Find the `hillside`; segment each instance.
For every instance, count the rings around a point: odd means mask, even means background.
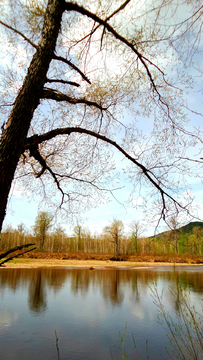
[[[203,222],[195,221],[196,222],[191,222],[188,224],[184,226],[183,226],[179,229],[182,234],[189,234],[193,233],[193,229],[196,227],[198,227],[203,230]]]
[[[186,225],[183,226],[178,229],[179,230],[181,234],[186,235],[186,234],[188,235],[192,234],[195,227],[198,227],[203,230],[203,222],[197,221],[193,222],[191,222]],[[170,232],[172,230],[169,230],[162,232],[158,234],[155,236],[151,236],[151,238],[155,238],[154,237],[158,238],[167,236]]]

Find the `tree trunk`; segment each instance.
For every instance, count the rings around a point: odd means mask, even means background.
[[[120,251],[119,246],[120,248],[119,243],[119,237],[117,233],[116,236],[116,256],[118,257],[120,252],[119,249]]]
[[[36,51],[31,62],[22,87],[16,99],[5,129],[3,131],[0,141],[0,232],[1,232],[3,221],[6,214],[6,206],[11,185],[19,159],[24,150],[24,146],[27,135],[34,112],[39,103],[46,77],[47,72],[54,52],[59,31],[63,12],[63,6],[64,2],[59,0],[49,0],[48,3],[44,20],[44,24],[42,32],[42,36]]]

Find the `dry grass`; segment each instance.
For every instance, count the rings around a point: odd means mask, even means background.
[[[194,264],[198,265],[203,263],[203,256],[185,255],[173,256],[175,255],[158,255],[154,256],[150,254],[148,255],[139,255],[137,254],[128,256],[120,257],[120,261],[115,261],[115,258],[108,254],[86,254],[78,252],[72,253],[51,253],[36,251],[34,251],[23,255],[18,258],[11,261],[6,264],[6,267],[74,267],[83,268],[83,267],[92,269],[97,268],[131,268],[140,267],[163,266],[173,266],[175,263],[181,265],[185,265]]]
[[[166,263],[173,263],[199,264],[203,264],[203,255],[197,255],[199,256],[187,254],[175,255],[174,254],[170,255],[163,255],[141,254],[135,254],[131,255],[120,256],[119,259],[120,261],[137,262],[142,262],[159,263],[157,262]],[[112,254],[88,254],[80,252],[62,253],[51,253],[39,251],[33,251],[22,256],[23,258],[36,259],[43,259],[68,260],[101,260],[105,261],[109,260],[116,260]]]

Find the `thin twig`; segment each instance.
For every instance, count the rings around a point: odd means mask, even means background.
[[[5,23],[1,21],[0,20],[0,24],[1,24],[9,29],[13,31],[19,35],[31,45],[35,48],[37,49],[38,48],[36,44],[35,44],[21,32],[18,30]]]
[[[57,352],[58,360],[60,360],[60,353],[58,343],[59,338],[58,340],[56,329],[55,331],[56,345]]]

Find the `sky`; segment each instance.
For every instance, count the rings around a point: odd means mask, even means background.
[[[124,224],[126,233],[131,232],[129,226],[132,221],[139,221],[143,222],[142,213],[140,210],[136,210],[134,206],[136,202],[140,206],[142,202],[141,196],[140,198],[138,194],[137,200],[130,203],[127,200],[132,189],[132,185],[126,180],[126,176],[122,174],[119,179],[116,179],[115,184],[119,189],[114,192],[114,197],[110,196],[109,202],[101,199],[101,203],[95,208],[86,211],[85,214],[79,214],[79,221],[75,216],[75,221],[69,222],[64,220],[60,221],[54,226],[61,225],[67,233],[71,234],[75,225],[79,222],[83,227],[90,230],[92,234],[100,234],[106,225],[108,225],[115,219],[122,220]],[[10,224],[13,228],[17,228],[17,225],[23,222],[28,229],[32,229],[38,212],[41,211],[49,211],[53,213],[50,209],[41,203],[41,198],[36,196],[33,198],[31,193],[25,190],[26,189],[13,183],[10,199],[9,199],[6,217],[4,223],[4,227]],[[122,162],[122,157],[117,154],[117,156]],[[145,229],[146,234],[149,230]],[[155,228],[152,226],[151,231]]]
[[[78,222],[86,229],[90,230],[92,234],[100,234],[106,225],[108,225],[115,219],[122,220],[125,227],[125,233],[130,235],[131,231],[130,224],[134,221],[139,221],[142,236],[149,236],[154,235],[155,231],[163,231],[168,229],[167,225],[162,221],[158,230],[156,228],[157,222],[157,218],[153,221],[149,212],[147,215],[143,212],[142,203],[142,199],[138,191],[134,196],[135,201],[131,202],[127,201],[132,190],[132,184],[126,180],[126,175],[122,174],[115,184],[120,189],[115,191],[115,198],[111,197],[108,203],[105,200],[94,209],[86,211],[85,214],[80,214],[80,219],[75,218],[75,221],[70,222],[63,220],[53,225],[56,227],[58,225],[62,226],[67,234],[71,235],[75,226]],[[44,207],[40,197],[36,196],[33,198],[32,193],[21,187],[13,183],[10,198],[8,204],[6,217],[4,223],[4,229],[7,225],[11,225],[13,228],[17,228],[17,225],[23,222],[28,230],[32,231],[36,217],[39,211],[50,211],[49,207]],[[192,197],[194,197],[194,209],[193,213],[197,216],[191,221],[203,221],[203,209],[202,205],[203,201],[203,185],[200,178],[188,178],[189,187],[189,191]],[[200,102],[201,100],[199,96],[196,96],[196,98],[192,97],[191,102],[195,108],[199,111],[201,110]],[[201,125],[201,121],[195,118],[191,115],[193,125],[197,126]],[[122,164],[123,158],[120,154],[116,154],[118,163]],[[181,226],[188,222],[187,217],[183,216]],[[136,208],[136,203],[140,207]]]
[[[111,222],[115,218],[123,221],[126,233],[131,231],[129,226],[132,221],[139,221],[142,229],[142,234],[145,236],[153,235],[157,224],[157,219],[151,220],[151,213],[145,214],[142,207],[136,208],[135,204],[142,206],[142,199],[138,187],[134,194],[134,201],[129,203],[127,200],[132,190],[132,184],[127,180],[125,174],[121,174],[117,183],[115,183],[120,189],[114,192],[117,199],[112,198],[108,204],[105,199],[97,207],[82,214],[80,220],[76,219],[70,223],[63,220],[58,223],[70,234],[77,223],[79,221],[82,226],[89,229],[92,234],[102,232],[103,228]],[[38,212],[41,211],[50,211],[49,207],[44,207],[37,195],[33,198],[31,190],[28,191],[21,185],[13,183],[8,203],[6,217],[4,223],[4,229],[8,224],[15,228],[23,221],[28,230],[32,229]],[[190,195],[195,197],[194,202],[194,208],[193,212],[198,219],[203,219],[203,208],[202,187],[201,178],[192,177],[188,179]],[[196,72],[194,75],[195,84],[193,89],[187,91],[187,106],[202,114],[202,107],[201,84]],[[202,117],[189,112],[189,117],[191,121],[191,131],[193,131],[193,126],[202,130]],[[149,133],[149,122],[145,122],[145,119],[140,119],[141,127],[145,135]],[[0,67],[8,66],[10,59],[5,57],[5,55],[0,58]],[[122,167],[123,157],[115,152],[115,157],[119,167]],[[19,71],[20,66],[21,58],[17,58],[15,65],[15,70]],[[200,148],[198,144],[198,147],[194,147],[190,155],[198,154]],[[159,231],[167,230],[167,226],[161,221]],[[25,51],[22,47],[19,52],[22,57],[26,57]],[[197,64],[202,62],[201,53],[196,59]],[[163,65],[163,60],[159,62]],[[125,114],[126,119],[129,115]],[[96,65],[93,61],[93,67]],[[114,67],[115,63],[110,65]],[[19,85],[17,81],[15,86]],[[185,218],[181,220],[186,221]]]
[[[119,202],[112,198],[110,202],[98,205],[98,207],[88,211],[84,215],[82,214],[82,219],[79,221],[82,226],[90,230],[92,234],[100,234],[106,225],[108,225],[115,219],[122,220],[125,227],[125,231],[128,235],[131,231],[130,224],[133,221],[139,221],[142,231],[142,236],[150,236],[154,234],[157,223],[156,219],[153,223],[147,221],[147,217],[143,212],[142,208],[137,209],[130,204],[125,202],[129,195],[128,183],[123,179],[123,184],[118,184],[123,186],[123,189],[118,190],[118,195],[114,195],[118,197]],[[42,206],[41,200],[38,196],[33,200],[27,196],[22,194],[23,189],[16,187],[16,189],[14,188],[10,197],[8,204],[6,217],[4,221],[4,229],[7,225],[11,225],[15,229],[22,221],[28,230],[31,230],[34,225],[36,217],[39,211],[50,211],[50,209]],[[199,218],[192,221],[198,220],[203,221],[202,194],[202,185],[201,181],[196,179],[197,180],[190,183],[190,190],[193,196],[195,196],[194,203],[199,209],[195,212]],[[70,223],[63,220],[59,223],[65,230],[67,234],[71,234],[75,225],[77,225],[77,218],[74,222]],[[158,231],[164,231],[168,229],[167,225],[163,221]],[[138,204],[141,205],[142,201],[138,193],[137,200]],[[183,220],[183,225],[185,224]]]

